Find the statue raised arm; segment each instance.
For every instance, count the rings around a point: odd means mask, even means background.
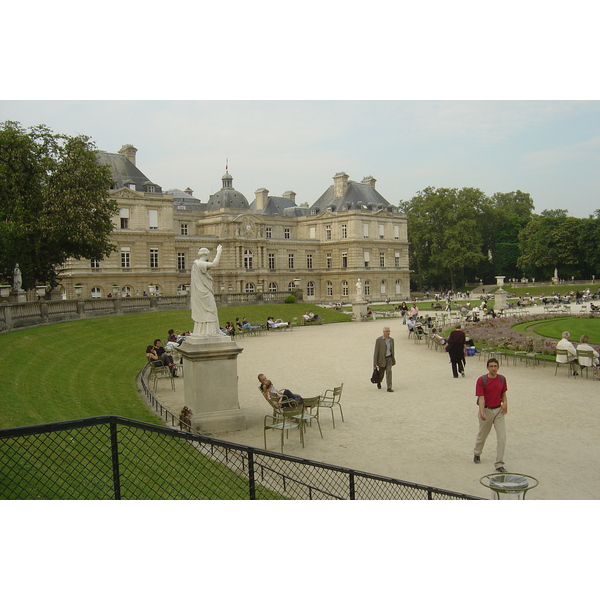
[[[217,308],[214,296],[212,278],[208,270],[218,266],[223,247],[219,244],[216,251],[216,255],[212,263],[208,259],[210,251],[206,248],[199,248],[198,257],[193,264],[191,274],[191,310],[194,323],[193,336],[219,336],[224,335],[219,328]]]

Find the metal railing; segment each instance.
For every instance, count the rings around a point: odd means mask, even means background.
[[[476,497],[277,453],[218,440],[190,432],[186,432],[115,416],[104,416],[71,421],[0,430],[0,499],[371,499],[406,500],[481,499]]]

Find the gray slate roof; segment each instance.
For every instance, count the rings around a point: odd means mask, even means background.
[[[372,186],[368,184],[359,183],[352,181],[348,181],[348,186],[345,195],[341,198],[334,198],[334,185],[331,185],[311,207],[311,211],[316,211],[320,214],[329,209],[331,212],[347,210],[371,210],[375,211],[383,209],[391,211],[395,210],[393,206]]]
[[[115,184],[116,189],[124,187],[129,187],[130,182],[135,184],[135,190],[141,192],[148,192],[148,185],[153,185],[156,193],[162,193],[162,188],[158,185],[150,181],[148,177],[137,168],[126,156],[116,153],[110,153],[103,151],[96,151],[97,161],[102,165],[108,165],[111,171],[111,175]]]

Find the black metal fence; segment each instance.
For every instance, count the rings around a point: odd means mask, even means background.
[[[225,442],[197,434],[149,424],[116,416],[103,416],[72,421],[0,430],[0,499],[371,499],[406,500],[479,499],[475,497],[258,449]]]

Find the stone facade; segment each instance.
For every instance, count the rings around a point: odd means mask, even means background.
[[[391,205],[375,190],[375,179],[367,176],[361,183],[353,182],[344,172],[334,175],[334,183],[312,206],[296,204],[294,191],[287,191],[280,197],[269,196],[267,188],[258,189],[252,205],[233,186],[233,178],[228,172],[222,177],[223,187],[206,202],[194,198],[191,191],[170,190],[166,192],[148,180],[135,166],[135,148],[126,145],[119,154],[100,153],[100,158],[115,171],[115,188],[109,192],[118,202],[119,214],[114,217],[113,241],[117,250],[99,263],[69,260],[62,279],[64,297],[75,298],[75,283],[84,283],[82,298],[115,294],[137,296],[156,293],[164,295],[183,293],[199,248],[207,247],[213,256],[218,243],[224,245],[220,266],[212,271],[216,293],[287,291],[299,286],[306,301],[324,303],[355,301],[357,278],[361,279],[365,301],[406,299],[409,295],[408,246],[406,216]]]

